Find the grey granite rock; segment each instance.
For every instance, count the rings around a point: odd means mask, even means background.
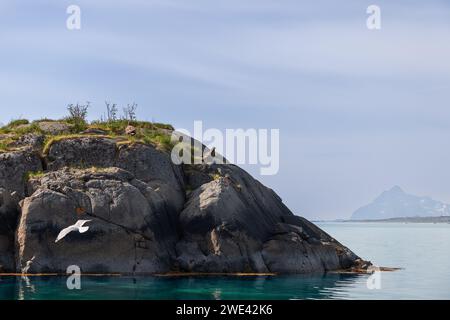
[[[28,172],[33,172],[42,170],[42,163],[38,154],[28,149],[21,151],[9,152],[0,154],[0,261],[3,271],[13,271],[15,267],[14,264],[14,235],[17,225],[17,221],[20,214],[19,202],[24,198],[25,194],[26,176]]]
[[[209,175],[214,177],[211,181],[202,185],[191,193],[184,210],[180,213],[180,228],[183,232],[182,237],[177,246],[177,262],[182,271],[203,272],[244,272],[307,273],[349,268],[358,257],[327,234],[305,219],[293,215],[276,194],[255,180],[240,168],[233,165],[222,165],[208,166],[197,166],[197,175]]]
[[[21,271],[34,256],[29,272],[64,272],[69,265],[77,265],[85,272],[99,272],[146,273],[165,272],[170,270],[170,262],[176,237],[176,231],[166,208],[165,197],[161,192],[138,180],[129,172],[116,168],[111,168],[98,171],[67,169],[49,173],[40,179],[39,185],[32,195],[24,200],[19,227],[17,231],[17,272]],[[54,243],[59,231],[73,224],[78,220],[93,220],[88,223],[89,231],[83,234],[72,232],[59,242]]]
[[[147,144],[119,142],[115,139],[99,136],[78,136],[56,140],[46,150],[43,161],[30,147],[21,151],[0,154],[0,230],[0,263],[3,269],[21,271],[29,263],[29,272],[64,272],[69,265],[79,265],[84,272],[156,273],[167,272],[255,272],[300,273],[323,272],[363,265],[360,258],[312,223],[293,214],[274,191],[264,186],[239,167],[230,164],[218,165],[174,165],[167,153]],[[59,242],[54,243],[59,231],[78,220],[89,220],[89,231],[83,234],[72,232]],[[26,182],[24,178],[28,171],[46,171]]]
[[[55,121],[41,121],[37,123],[37,124],[40,130],[46,133],[54,135],[61,134],[70,133],[70,132],[73,127],[74,126],[65,122]]]

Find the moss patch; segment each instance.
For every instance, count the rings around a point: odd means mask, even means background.
[[[34,172],[30,171],[26,173],[25,177],[25,181],[30,181],[28,180],[40,178],[45,174],[43,171],[38,171]]]

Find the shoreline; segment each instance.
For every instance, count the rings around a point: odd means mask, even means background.
[[[81,276],[104,277],[127,277],[131,276],[154,277],[205,277],[203,276],[220,277],[226,276],[233,277],[265,277],[282,276],[305,275],[303,276],[312,275],[316,275],[319,273],[301,274],[294,274],[286,273],[288,274],[270,273],[211,273],[193,272],[170,272],[168,273],[141,273],[137,274],[121,273],[81,273]],[[69,276],[72,274],[62,273],[42,273],[32,274],[10,273],[0,273],[0,277],[31,277],[60,276]],[[336,270],[324,272],[323,274],[371,274],[367,270],[361,269],[356,269],[352,270]],[[386,267],[379,267],[379,271],[384,272],[391,272],[403,269],[402,268]]]
[[[336,223],[401,223],[405,224],[412,223],[420,224],[418,223],[437,224],[450,224],[450,216],[443,216],[439,217],[403,217],[383,219],[374,219],[354,220],[348,219],[326,220],[312,220],[313,223],[331,223],[329,222]]]

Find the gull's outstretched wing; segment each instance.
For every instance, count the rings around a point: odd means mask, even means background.
[[[65,237],[68,234],[73,231],[77,230],[78,228],[74,226],[70,226],[66,228],[62,230],[61,230],[57,237],[55,241],[55,243],[59,241]]]
[[[75,224],[64,229],[59,233],[56,240],[55,239],[55,243],[59,241],[64,238],[67,234],[73,231],[78,231],[81,233],[88,231],[89,227],[83,227],[84,224],[91,221],[92,220],[78,220]]]
[[[78,220],[75,225],[75,227],[77,227],[79,232],[82,233],[84,233],[88,231],[89,230],[89,226],[83,227],[84,224],[93,220]]]
[[[83,227],[84,224],[93,220],[78,220],[75,224],[74,226],[78,228],[81,227]]]

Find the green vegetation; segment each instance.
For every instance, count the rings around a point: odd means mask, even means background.
[[[12,120],[7,126],[10,128],[14,128],[21,125],[25,125],[29,124],[29,121],[26,119],[19,119],[15,120]]]
[[[31,124],[28,120],[16,120],[12,121],[7,125],[3,127],[0,127],[0,135],[5,134],[10,134],[15,137],[16,141],[19,136],[30,133],[42,133],[42,130],[40,130],[39,126],[37,121],[33,121]]]
[[[34,172],[31,171],[27,172],[27,173],[25,177],[25,181],[29,181],[29,180],[38,178],[42,177],[45,173],[42,171],[38,171]]]
[[[77,103],[78,104],[69,104],[67,108],[69,112],[69,116],[65,118],[66,122],[73,125],[74,127],[75,132],[80,132],[86,130],[88,127],[87,118],[88,110],[90,106],[90,102],[86,102],[85,106]]]
[[[0,141],[0,153],[3,152],[9,151],[8,148],[8,144],[3,141]]]
[[[221,177],[221,175],[217,173],[212,173],[214,174],[210,174],[211,178],[214,180],[219,180]]]
[[[32,122],[37,124],[43,122],[57,122],[62,120],[58,120],[46,118],[42,118],[42,119],[35,120]]]
[[[18,137],[14,135],[8,134],[7,136],[2,139],[0,139],[0,153],[4,152],[13,151],[17,149],[14,145],[14,143],[18,138]]]
[[[168,124],[154,123],[142,121],[131,121],[123,119],[118,120],[104,121],[99,120],[93,121],[89,127],[102,130],[107,131],[114,134],[123,134],[127,126],[130,125],[140,129],[154,131],[158,129],[171,130],[171,131],[175,129],[172,126]]]
[[[7,134],[12,132],[13,131],[17,131],[22,130],[22,128],[27,126],[28,124],[29,126],[29,120],[23,119],[16,119],[18,120],[13,120],[9,122],[6,126],[0,128],[0,134]]]
[[[26,126],[17,128],[13,130],[15,134],[20,136],[21,135],[33,133],[38,133],[42,134],[43,133],[38,124],[39,123],[34,122]]]
[[[172,149],[173,145],[171,141],[171,136],[167,135],[156,132],[143,132],[145,133],[140,133],[135,136],[127,136],[125,140],[119,140],[117,143],[118,146],[125,145],[130,145],[138,143],[143,144],[148,144],[152,145],[158,149],[163,151],[170,152]],[[124,137],[119,136],[115,138],[119,139]]]
[[[123,108],[123,115],[119,118],[117,104],[106,102],[107,114],[100,119],[89,122],[87,119],[90,103],[86,101],[86,104],[69,104],[67,108],[69,115],[59,120],[45,118],[33,121],[22,119],[13,120],[5,126],[0,128],[0,152],[6,152],[18,149],[13,143],[26,134],[39,134],[44,136],[44,144],[41,150],[42,154],[48,154],[50,148],[53,143],[66,139],[72,139],[86,137],[105,137],[115,139],[118,144],[130,144],[137,143],[150,144],[163,151],[170,152],[173,146],[170,135],[174,128],[168,124],[140,121],[136,119],[136,115],[137,103],[129,104]],[[41,122],[52,122],[69,125],[64,132],[53,133],[46,131]],[[125,131],[128,126],[134,126],[136,132],[133,136],[125,134]]]
[[[169,130],[173,131],[174,129],[172,125],[160,123],[152,123],[152,124],[155,128]]]
[[[143,141],[146,143],[155,145],[158,148],[165,151],[170,152],[174,146],[169,135],[162,134],[154,132],[150,133],[148,133],[143,137]]]

